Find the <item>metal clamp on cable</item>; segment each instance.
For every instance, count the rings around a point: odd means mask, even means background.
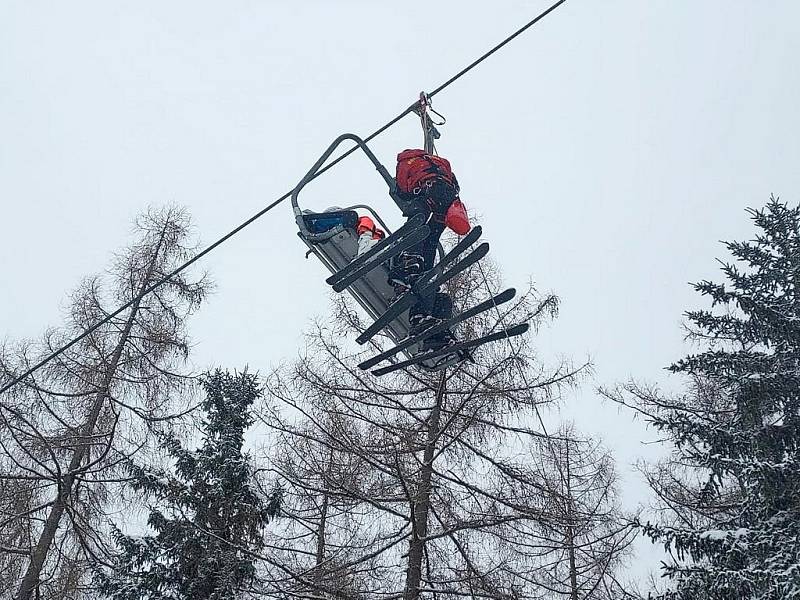
[[[430,97],[423,91],[420,94],[419,100],[412,108],[413,112],[419,116],[420,118],[424,136],[424,146],[425,152],[432,154],[436,153],[434,142],[442,136],[436,127],[446,124],[445,117],[433,109]],[[432,113],[438,117],[440,121],[435,121],[431,118],[429,113]]]

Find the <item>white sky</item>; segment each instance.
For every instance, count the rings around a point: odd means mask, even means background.
[[[654,448],[641,445],[654,434],[598,399],[593,389],[635,377],[675,387],[662,368],[688,351],[680,326],[683,310],[705,305],[686,283],[719,275],[714,258],[726,256],[718,240],[749,237],[753,231],[743,208],[762,205],[772,192],[796,203],[800,186],[800,68],[800,4],[795,2],[571,0],[523,36],[435,98],[434,106],[448,117],[438,149],[453,162],[468,208],[480,213],[493,258],[503,266],[508,284],[522,287],[528,279],[563,298],[561,317],[537,342],[544,355],[592,356],[596,373],[574,397],[564,399],[563,412],[585,430],[602,436],[620,463],[629,505],[646,500],[645,488],[627,466]],[[112,251],[129,241],[131,219],[148,205],[168,202],[188,206],[203,242],[211,242],[293,186],[335,136],[348,130],[365,136],[414,101],[420,89],[432,89],[551,3],[538,1],[479,2],[472,0],[419,3],[305,0],[301,2],[37,2],[0,0],[0,270],[0,337],[34,336],[59,322],[65,296],[83,276],[104,269]],[[295,355],[299,336],[312,317],[327,312],[328,298],[321,265],[304,259],[287,202],[212,254],[203,264],[218,284],[218,291],[193,322],[196,362],[263,370]],[[400,220],[370,164],[356,155],[308,187],[301,198],[311,208],[368,201],[396,226]],[[373,148],[391,170],[396,152],[421,144],[418,122],[410,116],[374,142]],[[655,552],[643,552],[637,571],[654,563]]]

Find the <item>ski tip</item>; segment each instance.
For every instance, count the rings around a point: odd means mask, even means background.
[[[356,341],[359,345],[363,345],[371,339],[380,331],[385,327],[385,325],[373,331],[372,326],[359,335],[356,339]]]
[[[383,353],[376,355],[365,360],[358,364],[359,369],[363,370],[367,370],[377,364],[386,360],[395,354],[395,353],[388,356],[382,357]]]
[[[358,364],[359,369],[366,371],[367,370],[381,362],[386,359],[379,360],[375,360],[375,355],[363,361]]]
[[[513,299],[516,295],[516,289],[512,287],[505,290],[496,296],[496,301],[502,301],[504,302]]]
[[[516,325],[505,330],[506,336],[508,337],[517,336],[523,334],[528,331],[530,327],[529,323],[523,323]]]
[[[489,242],[483,242],[474,249],[470,255],[476,257],[476,261],[481,259],[488,254],[490,247]]]
[[[343,276],[342,272],[347,270],[347,267],[344,267],[343,269],[330,276],[325,280],[328,285],[335,286],[339,282],[343,280],[347,277],[346,272]]]
[[[387,366],[389,367],[384,367],[376,369],[370,371],[371,374],[379,377],[399,369],[395,369],[391,368],[394,366]]]

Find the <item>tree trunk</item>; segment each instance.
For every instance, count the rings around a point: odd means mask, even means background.
[[[578,600],[578,590],[576,566],[575,551],[573,531],[571,523],[567,528],[567,535],[568,555],[570,579],[570,594],[571,600]]]
[[[420,593],[420,588],[422,564],[428,529],[428,516],[430,508],[431,485],[434,453],[439,434],[441,407],[445,393],[446,385],[446,374],[443,370],[436,395],[435,403],[429,418],[426,445],[424,451],[420,480],[416,497],[412,501],[412,539],[409,546],[407,575],[403,600],[418,600]]]
[[[322,571],[322,566],[325,556],[325,545],[326,527],[328,507],[328,495],[326,491],[323,496],[319,525],[317,533],[316,560],[315,564],[314,581],[315,585],[321,588],[323,582]]]
[[[73,451],[67,472],[58,483],[57,496],[52,505],[24,576],[18,588],[15,600],[30,600],[32,593],[38,588],[41,572],[73,490],[76,478],[89,451],[93,434],[112,383],[123,351],[153,273],[163,238],[163,233],[155,251],[147,272],[133,304],[129,315],[104,375],[103,380],[81,432],[81,438],[86,442],[80,445]]]
[[[575,550],[573,522],[574,512],[574,508],[571,487],[571,477],[570,464],[569,441],[566,441],[566,462],[565,493],[567,504],[566,508],[567,524],[567,544],[568,552],[571,600],[578,600],[578,589]]]

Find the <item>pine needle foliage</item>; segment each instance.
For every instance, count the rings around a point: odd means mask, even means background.
[[[263,528],[279,510],[280,490],[276,489],[268,498],[263,497],[253,485],[253,472],[249,456],[242,452],[245,430],[252,424],[251,405],[263,393],[257,378],[246,372],[237,374],[216,370],[202,379],[206,397],[202,406],[207,416],[202,425],[202,445],[196,450],[188,450],[174,437],[163,437],[163,446],[174,462],[174,473],[129,465],[134,488],[155,503],[150,508],[148,525],[156,534],[140,537],[127,535],[117,528],[114,536],[120,551],[112,570],[98,571],[97,578],[100,589],[105,596],[117,600],[162,600],[184,598],[196,600],[232,600],[239,597],[255,576],[254,553],[263,547]]]
[[[648,418],[675,443],[679,462],[700,472],[693,500],[694,517],[669,524],[647,524],[644,532],[671,552],[676,560],[664,570],[674,585],[662,596],[671,600],[707,599],[720,600],[773,600],[800,597],[800,401],[800,208],[793,208],[773,197],[763,210],[749,210],[758,232],[753,240],[724,244],[736,261],[723,264],[724,284],[704,281],[694,286],[699,293],[711,299],[712,309],[689,312],[690,337],[704,349],[671,365],[670,371],[690,376],[695,390],[679,401],[649,400]]]

